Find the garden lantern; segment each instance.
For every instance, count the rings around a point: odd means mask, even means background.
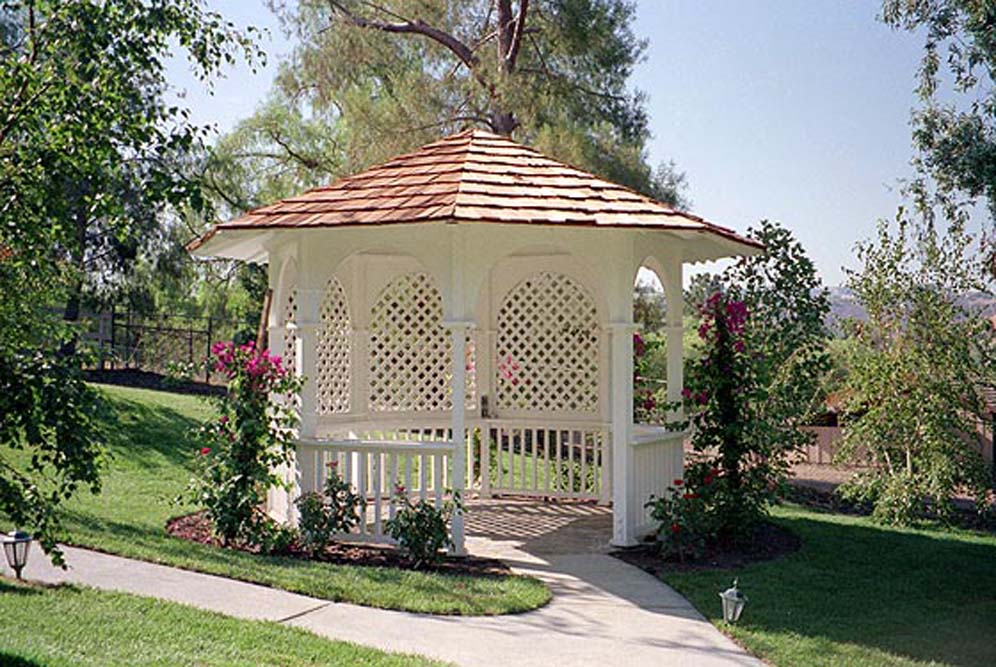
[[[722,601],[723,614],[724,620],[728,623],[732,624],[736,623],[739,619],[747,602],[747,598],[738,587],[738,579],[734,579],[732,587],[719,594]]]
[[[30,544],[32,540],[31,536],[27,533],[22,531],[12,531],[3,537],[3,548],[8,563],[15,572],[18,579],[21,579],[21,572],[26,564],[28,556]]]

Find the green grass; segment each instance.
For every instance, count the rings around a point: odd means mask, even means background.
[[[900,530],[878,526],[866,518],[825,514],[790,506],[775,509],[775,521],[799,535],[804,543],[799,551],[783,559],[751,565],[735,571],[668,573],[663,577],[715,623],[719,623],[720,606],[717,592],[728,587],[733,576],[738,576],[749,601],[739,626],[720,626],[751,651],[776,666],[849,667],[936,665],[967,667],[990,667],[996,664],[996,536],[944,529]]]
[[[322,665],[389,667],[440,665],[420,657],[386,653],[350,643],[326,640],[304,631],[268,622],[239,620],[169,602],[73,586],[48,587],[19,585],[0,580],[0,664],[12,667],[63,667],[119,665],[167,666],[182,665],[210,666],[245,665],[292,667],[315,667]]]
[[[198,422],[213,415],[210,404],[196,397],[138,389],[101,386],[116,414],[116,423],[111,426],[110,459],[101,495],[81,495],[69,504],[65,523],[70,543],[135,558],[244,580],[326,599],[383,608],[442,614],[487,615],[519,612],[540,607],[551,599],[549,591],[540,581],[529,577],[478,578],[375,567],[334,565],[289,558],[259,556],[192,543],[168,536],[163,529],[167,518],[193,510],[171,504],[189,480],[197,450],[188,435]]]

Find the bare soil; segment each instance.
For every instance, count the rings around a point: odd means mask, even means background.
[[[389,546],[355,543],[334,543],[322,553],[311,555],[295,543],[284,556],[333,564],[375,567],[386,567],[410,570],[419,569],[396,548]],[[421,570],[447,574],[486,577],[496,577],[512,575],[511,569],[504,563],[496,559],[469,556],[465,557],[447,557],[435,566],[421,568]],[[213,534],[210,520],[201,512],[175,518],[167,522],[166,531],[171,536],[220,548],[232,548],[251,553],[258,553],[258,549],[246,546],[235,546],[223,547]]]

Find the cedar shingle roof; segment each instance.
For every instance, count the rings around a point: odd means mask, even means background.
[[[596,227],[626,227],[699,231],[719,235],[751,246],[762,247],[758,243],[698,217],[671,208],[634,191],[552,159],[506,137],[480,130],[468,130],[434,142],[355,175],[248,212],[240,217],[218,225],[191,245],[191,251],[204,243],[218,230],[335,227],[427,222],[432,221],[510,223]]]

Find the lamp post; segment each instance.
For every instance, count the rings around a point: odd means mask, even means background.
[[[735,624],[739,619],[747,602],[747,598],[738,587],[738,579],[734,579],[732,587],[718,594],[722,601],[723,616],[725,621],[731,624]]]
[[[21,573],[26,564],[28,556],[30,544],[32,540],[31,536],[27,533],[23,531],[12,531],[3,537],[3,550],[8,563],[15,572],[18,579],[22,578]]]

